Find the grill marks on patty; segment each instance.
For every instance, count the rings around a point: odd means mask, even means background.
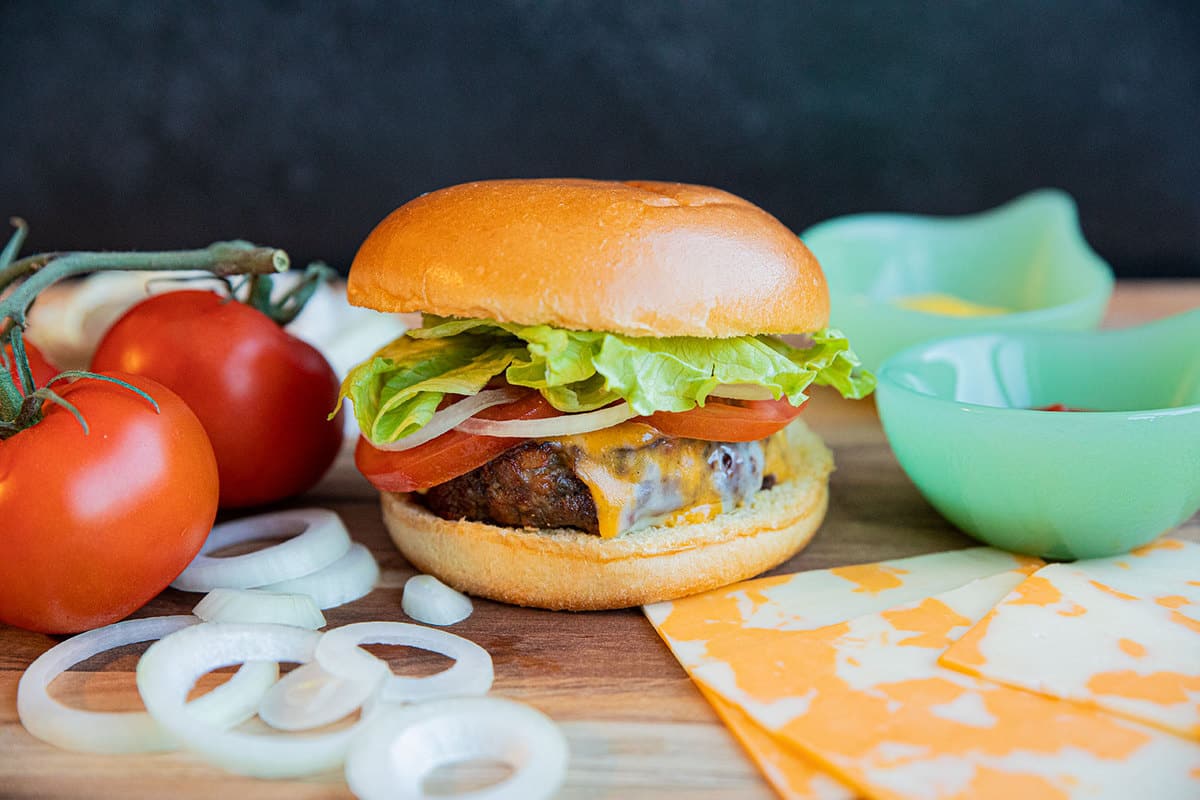
[[[599,535],[600,524],[593,492],[577,470],[576,460],[587,461],[579,468],[594,471],[598,454],[609,474],[636,487],[627,508],[622,513],[621,532],[655,522],[668,514],[720,496],[727,510],[739,504],[761,488],[769,488],[775,484],[775,475],[763,475],[763,452],[761,443],[725,443],[657,436],[636,446],[611,447],[584,455],[577,436],[563,441],[526,441],[481,467],[428,490],[421,500],[430,511],[445,519],[464,519],[511,527],[572,528]],[[681,467],[690,474],[678,474]]]

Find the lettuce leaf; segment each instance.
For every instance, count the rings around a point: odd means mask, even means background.
[[[718,385],[738,384],[766,387],[774,398],[786,397],[796,406],[806,401],[805,389],[812,384],[832,386],[848,398],[862,398],[874,390],[874,377],[863,370],[843,334],[830,328],[809,335],[808,347],[796,348],[772,336],[751,336],[721,339],[685,337],[654,338],[501,323],[474,319],[454,319],[426,316],[423,328],[411,330],[353,370],[344,382],[340,399],[351,398],[359,425],[372,441],[385,444],[414,433],[428,422],[446,394],[477,394],[493,377],[503,374],[510,384],[538,389],[552,406],[564,412],[585,412],[625,399],[640,416],[660,411],[681,412],[702,405]]]
[[[429,422],[446,393],[472,395],[480,392],[493,377],[503,372],[523,350],[504,339],[481,336],[423,340],[402,337],[379,350],[374,356],[351,371],[343,383],[339,403],[348,398],[352,401],[356,418],[360,427],[370,440],[379,443],[396,441],[415,432]]]

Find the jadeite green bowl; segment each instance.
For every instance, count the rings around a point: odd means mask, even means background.
[[[920,344],[890,358],[878,372],[877,405],[886,435],[902,467],[928,501],[956,526],[980,540],[1003,549],[1058,559],[1089,558],[1122,553],[1148,542],[1188,519],[1200,506],[1200,308],[1137,328],[1089,333],[1031,332],[979,334]],[[1097,412],[1060,412],[1028,410],[1055,404]]]
[[[846,333],[865,365],[874,370],[889,356],[920,341],[990,330],[1052,329],[1083,330],[1095,328],[1104,312],[1113,287],[1113,272],[1083,239],[1074,200],[1062,191],[1047,189],[1034,191],[990,211],[961,217],[936,217],[896,214],[862,214],[835,218],[810,228],[800,236],[820,261],[829,286],[832,306],[831,324]],[[980,305],[1010,309],[1011,313],[993,316],[957,317],[908,309],[896,304],[900,298],[927,294],[948,294]]]

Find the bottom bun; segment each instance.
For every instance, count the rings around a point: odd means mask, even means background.
[[[383,519],[397,548],[415,567],[466,593],[512,604],[558,610],[593,610],[622,608],[678,598],[750,578],[787,560],[809,542],[825,516],[832,457],[825,445],[801,422],[794,422],[787,431],[794,477],[757,494],[746,505],[702,523],[646,528],[608,540],[572,529],[518,529],[465,520],[455,521],[440,518],[413,501],[407,493],[382,494]]]

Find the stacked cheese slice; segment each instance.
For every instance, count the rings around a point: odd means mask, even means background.
[[[644,609],[650,621],[781,795],[787,798],[1108,798],[1200,798],[1200,545],[1168,539],[1121,558],[1054,566],[985,548],[760,579]]]

